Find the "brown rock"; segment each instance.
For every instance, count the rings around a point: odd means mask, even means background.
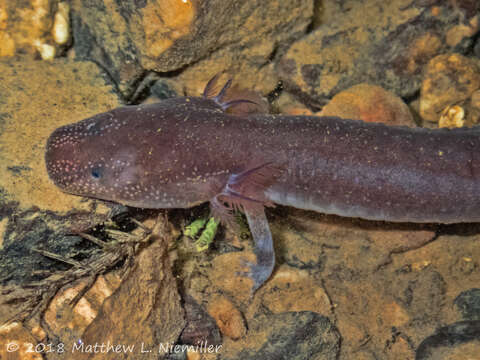
[[[480,90],[476,90],[472,95],[471,97],[471,101],[469,109],[470,110],[469,114],[470,116],[469,117],[473,124],[479,124],[480,122]]]
[[[385,321],[386,321],[393,326],[398,327],[404,326],[410,319],[407,311],[401,305],[396,302],[392,302],[388,304],[385,304],[384,309],[385,310],[384,317]]]
[[[286,108],[283,114],[288,115],[295,115],[293,116],[302,115],[314,115],[314,113],[312,111],[305,107],[297,106],[299,107],[292,107]]]
[[[154,233],[159,233],[160,237],[150,246],[144,249],[137,257],[133,269],[115,292],[104,301],[95,318],[81,336],[81,341],[84,347],[97,343],[106,344],[121,344],[127,346],[134,346],[135,352],[121,352],[124,359],[138,359],[140,348],[153,349],[151,353],[141,354],[146,359],[158,359],[158,353],[159,345],[175,343],[185,325],[184,313],[182,309],[175,279],[171,271],[171,266],[167,249],[168,244],[162,233],[154,230]],[[99,354],[77,352],[75,359],[118,359],[119,354],[114,352]]]
[[[39,1],[29,0],[20,2],[4,0],[0,0],[0,57],[8,56],[12,56],[16,54],[28,54],[32,56],[39,56],[43,59],[50,60],[63,51],[69,43],[70,39],[69,5],[65,1],[57,0],[47,0]]]
[[[457,128],[461,127],[466,126],[465,121],[465,110],[461,106],[456,105],[452,106],[447,106],[443,111],[438,122],[438,127],[443,128],[445,127],[450,128]]]
[[[458,38],[447,43],[447,33],[458,24],[459,13],[453,11],[449,5],[444,2],[426,3],[421,1],[405,2],[405,0],[384,1],[380,0],[364,1],[347,0],[341,3],[325,2],[325,7],[334,7],[336,10],[326,9],[325,13],[331,14],[330,19],[315,30],[292,45],[278,64],[278,70],[287,88],[305,101],[311,106],[321,108],[326,98],[330,98],[339,92],[355,84],[366,82],[380,86],[402,97],[413,96],[420,87],[423,66],[436,55],[450,51],[455,47],[455,51],[466,51],[473,35],[479,31],[478,21],[467,18],[472,29],[467,32],[462,31]],[[471,17],[478,18],[475,12]]]
[[[279,313],[293,311],[312,311],[327,316],[332,315],[333,306],[320,281],[316,277],[304,270],[293,269],[285,265],[280,265],[275,271],[271,278],[259,291],[258,297],[263,306],[273,313]]]
[[[187,351],[187,356],[186,360],[202,360],[202,355],[198,352]]]
[[[446,40],[447,44],[453,48],[459,45],[464,39],[469,38],[473,36],[477,33],[480,19],[477,17],[472,17],[468,23],[466,24],[461,23],[450,28],[446,34]],[[470,13],[470,17],[474,15],[479,9],[475,9],[474,11]],[[477,2],[476,6],[478,7],[479,3]]]
[[[291,210],[281,221],[271,224],[274,239],[281,239],[276,245],[283,249],[282,254],[283,260],[291,266],[302,269],[309,269],[313,271],[324,271],[327,262],[340,263],[347,273],[351,271],[357,274],[365,274],[373,272],[386,263],[390,262],[391,254],[397,254],[421,247],[434,239],[436,233],[426,225],[400,224],[368,221],[357,219],[350,219],[296,210]],[[337,247],[343,251],[332,251]]]
[[[120,278],[118,274],[110,273],[105,275],[99,276],[92,286],[82,297],[73,308],[71,302],[88,284],[88,279],[81,280],[72,286],[59,291],[51,302],[44,316],[44,320],[53,334],[66,343],[72,344],[80,339],[85,330],[96,318],[101,307],[104,302],[121,284]]]
[[[195,294],[211,304],[212,291],[224,291],[229,300],[241,311],[248,328],[246,336],[236,340],[224,336],[221,352],[224,359],[249,359],[269,355],[266,351],[276,351],[280,338],[284,344],[291,344],[283,336],[289,332],[288,321],[284,317],[292,311],[317,313],[330,318],[342,335],[342,354],[348,358],[369,359],[373,357],[385,359],[413,358],[416,345],[421,343],[427,335],[443,324],[458,320],[459,315],[452,303],[460,292],[472,287],[477,288],[480,277],[478,261],[478,226],[470,224],[438,228],[431,226],[366,221],[330,216],[279,207],[268,212],[277,255],[277,264],[271,278],[250,298],[249,287],[242,278],[235,276],[240,259],[251,252],[215,254],[212,269],[202,261],[201,266],[211,283]],[[438,235],[438,229],[464,235],[450,236]],[[276,316],[282,317],[282,324],[274,326],[270,324]],[[256,329],[259,319],[264,324],[260,332]],[[284,347],[275,354],[284,354],[290,346]],[[305,355],[303,346],[299,353]]]
[[[291,94],[283,90],[278,97],[274,101],[272,105],[275,109],[275,111],[281,114],[298,115],[313,115],[315,114],[312,110],[308,108]]]
[[[251,297],[251,289],[253,285],[253,281],[251,279],[236,275],[240,272],[249,270],[242,264],[246,260],[252,262],[256,260],[253,252],[232,252],[216,256],[212,262],[212,268],[209,272],[208,276],[214,287],[224,292],[239,302],[245,302]]]
[[[246,335],[247,330],[242,315],[238,309],[225,297],[221,296],[212,300],[208,307],[208,312],[215,320],[222,334],[234,340],[236,340]]]
[[[47,139],[51,132],[58,127],[119,106],[118,98],[112,93],[112,88],[106,85],[99,70],[93,63],[85,62],[70,63],[63,61],[53,62],[0,62],[2,107],[0,142],[0,158],[5,170],[0,173],[0,185],[5,197],[2,202],[17,203],[15,207],[18,212],[34,208],[61,213],[69,212],[74,208],[85,211],[92,211],[92,201],[85,202],[82,198],[62,193],[48,178],[43,158]]]
[[[0,327],[0,358],[7,360],[39,360],[43,359],[41,353],[42,345],[37,343],[37,341],[27,329],[22,324],[14,322],[7,325],[5,324]]]
[[[185,311],[186,325],[181,334],[180,341],[183,344],[197,345],[198,344],[207,343],[213,345],[218,345],[222,343],[222,338],[218,327],[217,326],[215,321],[207,312],[192,296],[186,294],[182,297],[184,302],[183,305]]]
[[[472,93],[471,100],[472,107],[477,108],[475,109],[480,109],[480,90],[477,90]]]
[[[426,357],[422,357],[422,359],[429,360],[473,360],[477,358],[480,351],[480,341],[474,340],[463,343],[455,344],[455,346],[443,346],[439,345],[437,348],[431,349],[429,353]],[[455,335],[451,336],[453,342],[454,336]]]
[[[450,106],[457,105],[464,107],[467,114],[470,109],[465,107],[469,105],[469,100],[473,93],[480,88],[480,67],[478,62],[458,54],[447,54],[445,55],[440,55],[431,60],[426,68],[421,90],[420,103],[420,114],[423,119],[432,122],[438,122],[442,113]]]
[[[340,335],[338,329],[329,318],[312,312],[303,311],[301,312],[286,312],[278,314],[259,315],[249,320],[249,331],[247,336],[237,341],[227,339],[222,350],[222,359],[230,360],[267,359],[304,359],[329,360],[338,359],[340,350]]]
[[[76,0],[72,4],[76,55],[85,58],[92,58],[106,69],[118,85],[122,92],[127,95],[131,93],[133,84],[141,78],[145,70],[154,70],[160,72],[170,72],[184,68],[189,64],[196,64],[186,69],[181,77],[189,93],[193,93],[195,88],[201,87],[217,72],[228,69],[238,77],[240,86],[257,82],[260,88],[268,72],[271,76],[273,67],[268,65],[269,59],[276,47],[287,43],[304,32],[310,21],[313,7],[313,0],[300,0],[288,1],[270,0],[259,3],[254,1],[240,2],[233,0],[193,0],[129,1],[113,2],[98,0],[87,2]]]
[[[349,119],[356,119],[368,122],[379,122],[391,125],[396,125],[415,126],[412,114],[407,106],[402,99],[378,86],[367,84],[360,84],[354,86],[335,95],[331,101],[320,111],[320,116],[336,116]]]

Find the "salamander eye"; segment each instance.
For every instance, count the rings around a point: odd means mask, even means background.
[[[101,178],[103,173],[103,169],[99,167],[94,167],[96,168],[92,168],[91,173],[92,178],[97,179]]]

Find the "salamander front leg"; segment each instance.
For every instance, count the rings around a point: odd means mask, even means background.
[[[246,263],[251,269],[247,272],[239,274],[253,279],[254,283],[252,293],[256,291],[270,276],[273,270],[275,263],[275,257],[272,238],[267,219],[263,207],[257,207],[253,212],[246,208],[245,213],[255,245],[254,250],[257,260],[256,264],[250,263]]]

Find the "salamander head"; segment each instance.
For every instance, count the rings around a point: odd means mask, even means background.
[[[190,171],[196,171],[196,158],[189,149],[190,143],[185,135],[189,130],[190,123],[182,124],[187,119],[205,119],[231,108],[237,108],[237,104],[256,104],[252,100],[244,99],[225,100],[224,96],[230,84],[230,80],[217,94],[217,75],[206,86],[203,97],[183,97],[168,99],[156,104],[121,107],[57,129],[51,135],[47,143],[45,158],[47,171],[50,178],[63,191],[78,195],[114,201],[135,207],[180,207],[198,199],[190,193],[197,192],[199,186],[190,184],[189,195],[182,197],[179,186],[186,194],[189,178],[195,178],[199,174],[186,174]]]
[[[45,159],[48,175],[53,182],[65,192],[86,196],[90,196],[110,200],[115,200],[115,189],[132,180],[133,175],[131,166],[134,162],[135,152],[128,152],[128,148],[122,148],[114,142],[115,136],[108,136],[110,132],[122,126],[120,122],[113,117],[111,111],[76,123],[58,128],[52,133],[47,142]]]

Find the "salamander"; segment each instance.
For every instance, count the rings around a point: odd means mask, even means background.
[[[45,157],[47,172],[52,181],[66,193],[107,200],[138,208],[188,208],[209,201],[214,217],[229,223],[235,210],[241,210],[245,213],[255,244],[256,263],[250,263],[247,274],[253,281],[253,290],[258,289],[271,275],[275,261],[272,238],[264,208],[276,204],[342,216],[394,222],[437,223],[480,222],[480,128],[436,129],[397,127],[333,117],[279,115],[259,113],[231,113],[227,110],[249,101],[244,99],[226,100],[225,94],[231,80],[218,92],[218,77],[214,77],[207,85],[202,97],[182,97],[167,99],[154,104],[121,107],[57,129],[48,138]]]

